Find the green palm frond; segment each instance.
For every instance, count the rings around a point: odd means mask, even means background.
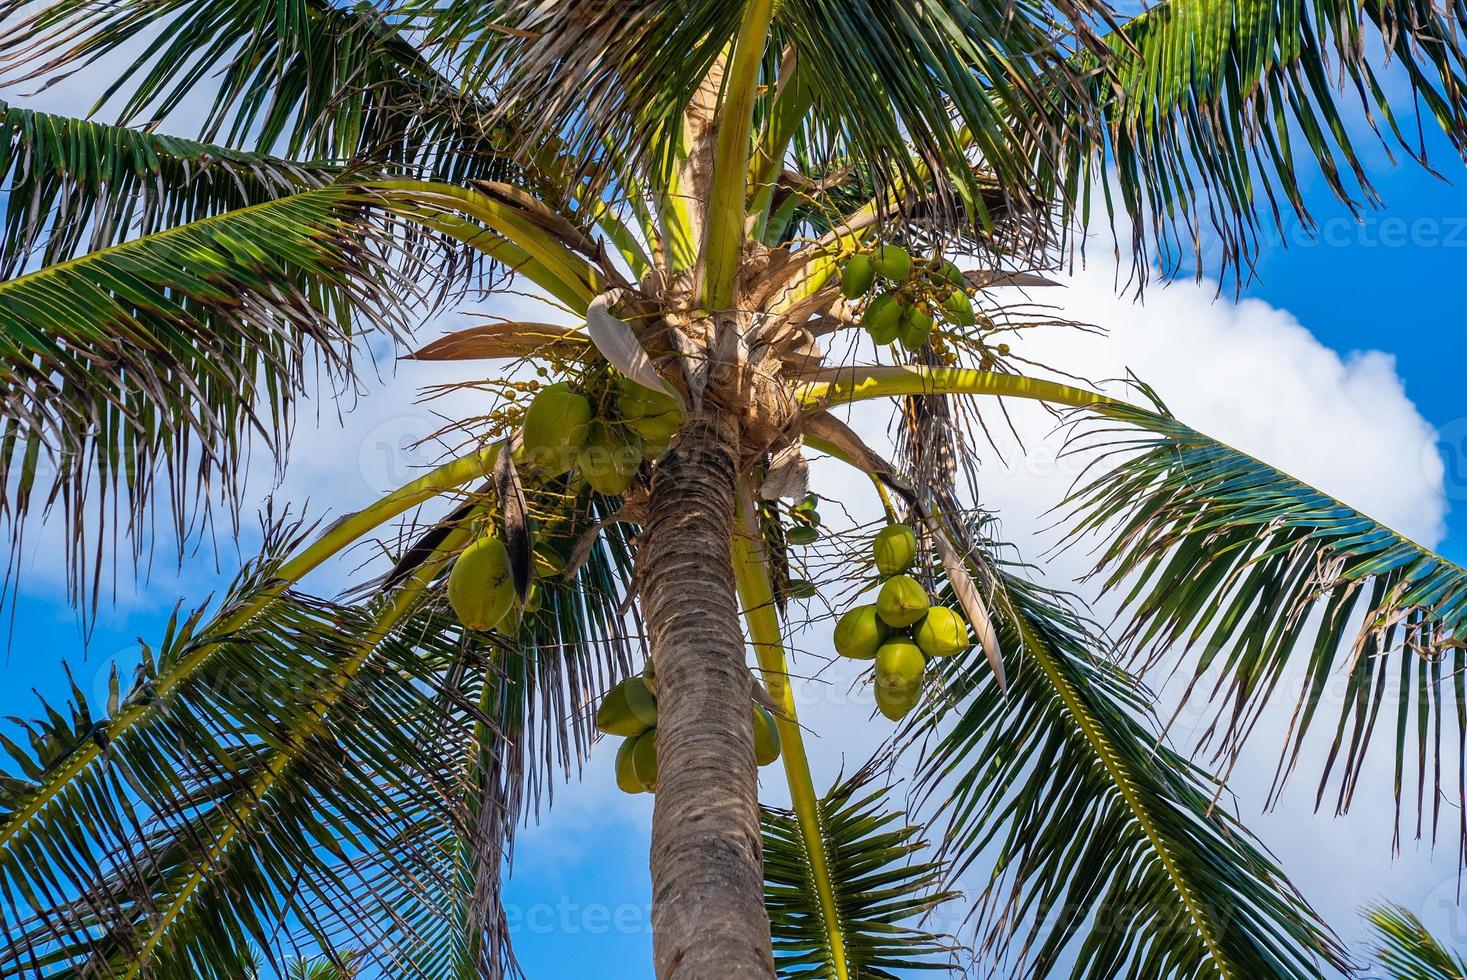
[[[30,910],[4,922],[4,973],[41,963],[50,971],[167,977],[238,976],[237,966],[259,950],[278,963],[281,924],[294,915],[328,951],[336,934],[374,940],[366,954],[389,965],[408,941],[401,918],[385,935],[361,930],[356,910],[376,900],[371,867],[379,864],[438,902],[451,895],[452,880],[437,880],[425,855],[400,847],[403,828],[426,822],[452,826],[451,805],[463,758],[462,726],[441,726],[429,692],[448,690],[434,664],[451,658],[449,649],[425,657],[422,635],[391,628],[393,607],[417,600],[410,590],[365,607],[346,607],[287,592],[276,596],[242,626],[229,628],[230,611],[271,589],[278,560],[267,557],[246,570],[212,618],[201,612],[173,620],[157,651],[146,650],[133,684],[100,714],[74,689],[71,717],[52,710],[30,729],[30,749],[6,742],[15,776],[6,780],[0,822],[0,888],[9,909]],[[107,747],[101,763],[75,770],[65,765],[71,755],[92,745],[106,715],[146,715]],[[162,692],[161,680],[202,652],[204,664]]]
[[[350,376],[356,318],[392,334],[404,332],[402,302],[415,294],[398,225],[372,210],[375,199],[361,188],[334,184],[156,233],[0,282],[0,476],[11,518],[25,514],[34,490],[63,505],[75,572],[89,546],[83,534],[92,492],[120,497],[138,529],[157,483],[168,483],[180,532],[187,525],[190,489],[212,487],[231,500],[249,433],[259,434],[278,452],[288,430],[291,402],[305,387],[313,365],[339,380]]]
[[[500,179],[514,168],[494,149],[483,103],[446,77],[370,3],[340,5],[324,0],[178,0],[100,7],[86,0],[63,0],[38,7],[23,0],[0,0],[0,78],[47,80],[83,69],[105,56],[118,54],[129,59],[99,100],[98,106],[115,96],[123,98],[120,121],[162,119],[179,106],[209,100],[200,138],[236,147],[251,146],[297,159],[366,160],[373,164],[422,168],[443,180]]]
[[[1416,758],[1417,834],[1429,807],[1435,832],[1440,792],[1440,715],[1447,703],[1463,703],[1463,673],[1467,663],[1467,572],[1333,498],[1162,413],[1115,405],[1100,412],[1105,421],[1078,445],[1102,449],[1114,465],[1076,490],[1070,501],[1077,511],[1076,535],[1090,533],[1107,539],[1096,572],[1104,570],[1104,587],[1124,597],[1130,621],[1120,640],[1149,666],[1169,650],[1198,650],[1189,696],[1219,701],[1217,716],[1204,735],[1220,755],[1234,755],[1291,666],[1304,668],[1298,706],[1287,734],[1275,792],[1296,764],[1306,735],[1316,722],[1334,727],[1333,745],[1320,780],[1319,798],[1338,774],[1337,813],[1348,808],[1383,706],[1394,704],[1397,815],[1408,783],[1407,758]],[[1316,716],[1341,691],[1326,686],[1342,677],[1346,680],[1336,721]]]
[[[426,609],[402,628],[419,639],[421,656],[433,660],[449,691],[475,706],[469,714],[456,713],[452,703],[443,704],[442,723],[457,725],[452,741],[464,745],[463,770],[453,796],[462,803],[452,824],[426,820],[404,834],[399,850],[435,856],[438,875],[454,885],[440,901],[428,901],[390,867],[380,868],[373,884],[379,898],[351,929],[391,933],[393,919],[409,923],[394,974],[472,980],[519,975],[500,895],[500,872],[512,849],[517,826],[550,804],[557,781],[578,777],[596,736],[591,711],[604,692],[629,673],[640,660],[640,642],[621,610],[631,587],[630,533],[624,525],[607,525],[574,573],[542,574],[537,583],[539,608],[523,615],[517,629],[491,637],[462,635],[451,617]],[[528,489],[529,507],[541,527],[542,553],[566,558],[587,529],[610,515],[599,500],[567,495],[558,487]],[[341,935],[340,944],[350,944],[350,933]],[[373,926],[373,915],[389,920]]]
[[[1467,962],[1445,949],[1413,913],[1400,905],[1382,904],[1365,910],[1365,915],[1374,932],[1373,954],[1391,980],[1460,980],[1467,975]]]
[[[357,958],[347,953],[335,961],[328,957],[297,960],[289,964],[286,973],[286,980],[351,980],[357,974],[352,962]]]
[[[779,52],[791,49],[811,98],[811,111],[801,124],[801,140],[827,161],[851,157],[880,174],[882,187],[925,185],[928,171],[945,175],[966,190],[969,204],[976,204],[975,159],[1017,200],[1032,201],[1030,191],[1055,182],[1045,158],[1082,88],[1054,47],[1055,34],[1077,35],[1098,46],[1091,22],[1105,19],[1101,8],[1025,1],[1000,8],[943,0],[901,5],[793,0],[776,5],[760,83],[772,86]],[[569,155],[590,165],[605,143],[628,148],[642,173],[673,163],[683,112],[711,66],[735,39],[745,5],[718,2],[660,5],[566,3],[550,6],[514,0],[489,5],[427,0],[418,5],[456,59],[470,66],[471,85],[492,79],[501,84],[500,115],[541,121],[545,131],[565,139]],[[958,200],[948,199],[936,216],[960,215],[968,227],[986,215],[963,212]]]
[[[949,969],[954,943],[912,923],[959,895],[942,887],[945,869],[941,863],[913,859],[928,846],[919,837],[921,828],[902,824],[902,814],[891,811],[888,791],[872,787],[876,772],[870,767],[837,784],[818,803],[842,938],[844,964],[850,977],[890,978],[900,975],[897,971]],[[835,976],[830,941],[795,813],[766,807],[762,814],[766,894],[778,974],[788,979]]]
[[[776,52],[786,45],[795,52],[800,82],[811,90],[812,108],[799,139],[818,157],[830,161],[846,158],[867,168],[883,193],[897,192],[896,205],[906,211],[916,203],[897,189],[923,187],[936,174],[935,197],[917,210],[939,230],[966,231],[995,219],[987,194],[996,186],[1006,205],[1024,211],[1052,204],[1059,188],[1049,154],[1058,140],[1079,137],[1072,130],[1087,125],[1075,101],[1085,98],[1081,81],[1058,55],[1056,36],[1086,48],[1100,48],[1095,32],[1109,22],[1109,12],[1102,4],[1025,1],[1000,6],[943,0],[906,4],[792,0],[779,5],[773,39]]]
[[[1123,200],[1117,209],[1104,189],[1107,206],[1124,212],[1155,237],[1166,265],[1183,257],[1204,221],[1220,234],[1225,257],[1247,259],[1267,222],[1282,224],[1288,214],[1310,225],[1301,190],[1308,176],[1301,167],[1314,163],[1333,192],[1353,208],[1376,199],[1351,139],[1345,117],[1355,99],[1377,129],[1413,154],[1424,157],[1424,149],[1410,146],[1392,106],[1413,105],[1440,125],[1458,152],[1467,144],[1467,65],[1455,10],[1406,0],[1167,0],[1130,21],[1108,41],[1114,53],[1110,69],[1092,75],[1094,99],[1102,114],[1104,139],[1091,141],[1092,129],[1075,131],[1072,179],[1078,187],[1116,175]],[[1409,84],[1410,97],[1388,97],[1377,70],[1382,45],[1394,71]],[[1348,83],[1355,96],[1340,91]]]
[[[921,759],[919,788],[946,822],[941,856],[956,874],[992,864],[992,878],[975,912],[982,947],[1012,975],[1041,976],[1070,963],[1075,977],[1157,976],[1316,977],[1325,966],[1344,967],[1345,955],[1337,940],[1246,830],[1218,804],[1215,780],[1160,742],[1148,721],[1151,699],[1136,682],[1098,654],[1093,631],[1059,596],[1024,582],[1014,569],[989,553],[982,564],[992,571],[992,605],[1009,676],[1006,697],[978,651],[943,665],[942,689],[928,701],[910,732],[934,740]]]
[[[289,161],[144,131],[20,108],[0,100],[0,186],[5,192],[4,232],[0,242],[0,278],[12,277],[35,250],[48,265],[135,237],[327,184],[339,174],[337,168]]]
[[[231,611],[273,585],[277,562],[268,559],[244,576],[213,620],[196,615],[175,628],[109,713],[152,712],[111,743],[103,761],[68,774],[40,808],[26,806],[75,750],[101,731],[78,690],[73,720],[51,712],[30,749],[8,746],[23,777],[6,784],[9,822],[0,821],[0,894],[23,897],[34,915],[6,923],[6,972],[36,959],[51,968],[122,970],[145,965],[148,977],[235,976],[254,951],[280,968],[286,950],[302,944],[349,954],[392,976],[481,978],[516,974],[498,885],[516,825],[548,799],[550,779],[569,777],[589,753],[593,733],[586,707],[630,667],[631,641],[618,611],[628,588],[627,537],[612,527],[572,576],[546,577],[540,608],[522,619],[518,634],[500,638],[465,633],[434,591],[414,603],[388,635],[372,639],[399,588],[360,607],[332,605],[285,592],[240,627],[223,629]],[[179,679],[176,667],[207,647],[206,661]],[[162,705],[154,691],[165,674],[173,681]],[[290,677],[279,692],[256,687]],[[440,574],[420,563],[413,576]]]

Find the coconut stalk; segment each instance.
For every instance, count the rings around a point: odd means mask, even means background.
[[[775,713],[786,779],[829,942],[831,964],[836,980],[848,980],[845,946],[819,807],[820,797],[814,785],[798,717],[769,570],[768,557],[758,529],[752,498],[745,487],[740,496],[740,530],[733,537],[734,570],[745,620],[765,687],[780,711]]]

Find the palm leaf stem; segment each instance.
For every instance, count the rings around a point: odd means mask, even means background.
[[[1018,397],[1081,407],[1125,404],[1116,399],[1076,387],[1019,375],[994,373],[975,369],[931,367],[920,365],[889,367],[845,367],[829,369],[814,375],[796,389],[796,397],[809,409],[876,398],[942,394],[962,394]]]
[[[762,240],[767,230],[777,179],[784,165],[786,153],[813,104],[814,93],[811,87],[803,83],[800,67],[796,61],[792,71],[780,78],[779,87],[771,101],[767,130],[757,145],[750,167],[750,180],[753,187],[751,211],[755,218],[754,237]]]
[[[774,0],[748,0],[723,82],[707,227],[702,247],[701,306],[708,311],[723,310],[733,303],[745,231],[747,185],[750,142],[757,85],[775,5]]]
[[[765,686],[781,711],[776,717],[785,774],[828,936],[831,964],[837,980],[847,980],[849,975],[846,963],[843,928],[838,911],[819,807],[820,796],[815,789],[799,723],[765,550],[758,532],[750,495],[744,487],[740,501],[741,533],[733,534],[732,547],[735,578],[745,618]]]

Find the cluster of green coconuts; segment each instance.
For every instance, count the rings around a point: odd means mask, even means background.
[[[866,305],[861,324],[877,346],[898,342],[907,351],[918,351],[926,345],[933,331],[935,316],[961,328],[977,323],[967,281],[954,263],[939,257],[915,262],[909,252],[900,246],[884,245],[869,251],[858,252],[849,258],[842,269],[841,290],[846,299],[857,300],[871,292],[881,280],[881,288]]]
[[[610,399],[602,398],[600,406],[565,382],[540,388],[525,413],[517,462],[528,465],[538,474],[549,479],[577,472],[599,493],[616,496],[627,491],[644,458],[656,460],[667,452],[671,440],[685,422],[680,407],[671,395],[654,391],[621,377]]]
[[[878,533],[873,542],[873,556],[881,577],[876,602],[851,609],[838,620],[834,633],[834,646],[840,655],[854,659],[875,661],[876,701],[881,714],[894,721],[903,717],[919,702],[928,658],[952,656],[971,647],[967,621],[960,612],[949,607],[932,605],[926,589],[917,579],[907,574],[918,556],[917,539],[909,525],[893,524]]]
[[[656,791],[658,771],[656,736],[658,717],[655,674],[650,660],[642,675],[629,678],[608,692],[597,712],[597,727],[604,733],[625,739],[616,754],[615,770],[617,786],[629,795]],[[756,762],[761,767],[773,764],[781,755],[781,742],[774,716],[762,706],[752,705]]]
[[[524,415],[516,462],[525,468],[528,478],[551,479],[578,472],[593,489],[602,494],[620,495],[628,489],[644,458],[659,459],[685,421],[676,399],[619,377],[609,396],[598,400],[605,405],[599,417],[591,399],[563,382],[539,388]],[[449,576],[448,599],[460,621],[471,630],[487,632],[501,625],[517,608],[507,549],[497,537],[483,536],[459,555]]]

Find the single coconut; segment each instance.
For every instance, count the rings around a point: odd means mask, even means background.
[[[882,346],[896,341],[904,307],[895,294],[888,292],[877,296],[867,306],[862,323],[874,343]]]
[[[458,557],[449,576],[448,593],[450,604],[460,621],[470,630],[489,631],[501,623],[515,605],[516,595],[509,567],[509,556],[503,543],[495,537],[483,537],[468,547]]]
[[[905,572],[913,563],[917,554],[917,541],[913,528],[904,524],[888,525],[874,537],[872,548],[873,556],[879,572],[884,576],[896,575]]]
[[[798,546],[807,546],[813,544],[820,539],[821,533],[816,527],[805,525],[796,525],[787,529],[786,534],[787,543]]]
[[[884,688],[905,691],[921,685],[927,661],[918,646],[909,640],[902,638],[888,640],[878,651],[875,666],[877,690]]]
[[[656,730],[654,729],[637,737],[632,749],[632,767],[635,775],[644,790],[648,792],[655,792],[658,778],[658,765],[656,745]]]
[[[916,623],[926,615],[930,605],[927,593],[921,584],[909,576],[898,575],[889,579],[881,588],[876,604],[878,615],[887,625],[902,630]]]
[[[925,655],[936,657],[944,657],[953,655],[967,649],[971,644],[968,631],[968,625],[962,614],[952,608],[939,606],[932,608],[914,630],[914,639]]]
[[[586,398],[571,391],[567,385],[561,383],[548,386],[537,394],[526,411],[522,427],[522,454],[535,468],[550,476],[558,476],[567,472],[575,465],[578,454],[587,442],[592,411],[590,403]]]
[[[753,712],[753,727],[756,762],[759,767],[770,765],[779,758],[781,751],[781,740],[776,721],[772,714],[762,706],[756,705]]]
[[[637,735],[655,726],[658,720],[656,701],[646,681],[641,677],[632,677],[612,689],[603,700],[597,712],[596,726],[604,733],[628,737]]]
[[[921,699],[921,685],[919,684],[909,690],[884,689],[878,686],[874,695],[879,710],[889,720],[898,721],[911,711]]]
[[[885,245],[876,249],[872,256],[872,263],[877,274],[885,278],[899,281],[906,280],[911,275],[912,261],[910,255],[903,247],[891,245]]]
[[[871,257],[863,253],[858,253],[850,258],[845,265],[841,278],[841,292],[848,299],[855,299],[867,292],[875,282],[876,270]]]
[[[642,736],[633,736],[625,740],[618,750],[615,762],[615,772],[617,785],[624,792],[635,795],[646,791],[636,773],[634,765],[634,754],[636,745]]]
[[[961,269],[954,263],[948,260],[938,260],[936,270],[936,277],[952,285],[962,288],[967,285],[965,276]]]
[[[967,326],[976,322],[976,318],[971,301],[966,292],[961,289],[955,289],[942,304],[943,310],[949,320],[958,325]]]
[[[875,657],[878,650],[890,634],[890,629],[877,614],[876,605],[857,606],[843,615],[837,623],[834,632],[834,643],[836,651],[842,656],[853,659],[869,660]]]
[[[616,432],[613,427],[602,422],[592,424],[591,436],[579,455],[580,469],[590,486],[599,493],[611,496],[621,495],[628,489],[640,466],[643,455],[640,447]]]
[[[925,346],[931,335],[933,327],[933,319],[929,312],[923,308],[923,304],[913,304],[904,311],[898,326],[897,338],[903,348],[909,351],[917,351]]]

